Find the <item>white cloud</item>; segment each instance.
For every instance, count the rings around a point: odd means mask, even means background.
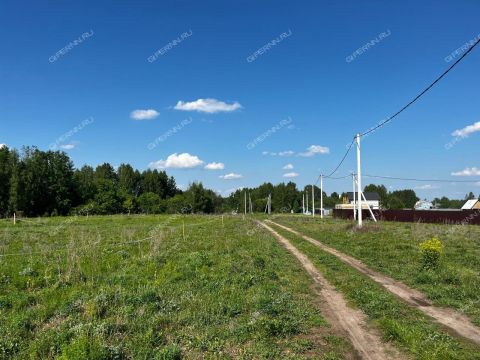
[[[286,151],[274,152],[267,151],[263,151],[262,154],[263,155],[278,156],[291,156],[295,154],[295,152],[290,150]]]
[[[425,185],[420,185],[415,187],[415,189],[422,190],[426,190],[437,189],[440,187],[436,185],[427,184],[423,184]]]
[[[64,150],[70,150],[75,148],[77,144],[75,143],[70,143],[68,144],[64,144],[60,145],[60,148]]]
[[[300,156],[309,157],[313,156],[317,154],[328,154],[330,151],[328,147],[326,147],[318,145],[311,145],[311,146],[307,148],[307,151],[299,154]]]
[[[195,101],[189,102],[179,101],[174,108],[177,110],[190,111],[195,111],[207,113],[230,112],[240,109],[242,106],[237,102],[230,104],[225,103],[216,99],[209,98],[207,99],[199,99]]]
[[[160,170],[169,168],[182,169],[193,168],[203,164],[205,162],[201,160],[196,156],[192,155],[188,153],[183,153],[179,154],[175,153],[168,156],[166,160],[160,160],[153,162],[149,163],[149,168],[156,169]]]
[[[458,129],[454,131],[451,135],[457,137],[463,137],[461,138],[467,137],[472,134],[480,131],[480,121],[470,125],[469,125],[461,129]]]
[[[243,177],[241,174],[234,173],[230,173],[228,174],[219,176],[219,178],[226,180],[232,180],[239,179]]]
[[[291,178],[298,177],[299,175],[298,173],[294,172],[291,172],[283,174],[283,177],[287,178]]]
[[[204,168],[208,170],[223,170],[225,167],[224,163],[218,162],[211,162],[213,163],[208,163]]]
[[[135,120],[151,120],[159,116],[160,114],[159,112],[153,109],[145,109],[147,110],[142,109],[138,109],[131,112],[130,117]]]
[[[0,149],[6,147],[7,147],[7,145],[2,143],[1,145],[0,143]]]
[[[454,176],[480,176],[480,169],[479,169],[475,167],[469,168],[468,167],[463,170],[458,172],[452,172],[451,175]]]
[[[294,168],[294,166],[292,164],[288,164],[284,166],[283,169],[288,170],[290,170]]]

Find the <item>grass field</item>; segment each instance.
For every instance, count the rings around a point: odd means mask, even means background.
[[[309,257],[333,285],[343,293],[353,307],[359,308],[368,316],[372,323],[380,329],[385,340],[392,341],[407,354],[416,359],[480,359],[480,347],[452,336],[433,322],[421,312],[405,304],[374,282],[343,263],[333,255],[328,254],[301,238],[277,227],[278,231],[289,239],[297,248]],[[299,220],[291,219],[275,219],[276,222],[295,224]],[[338,229],[344,228],[344,223]]]
[[[352,223],[345,220],[326,219],[322,221],[304,217],[278,217],[276,221],[293,228],[362,261],[372,268],[422,291],[435,304],[454,308],[469,316],[476,325],[480,325],[480,226],[470,225],[448,225],[384,222],[376,224],[369,223],[362,232],[352,231]],[[422,270],[422,261],[418,243],[433,237],[439,238],[445,245],[445,252],[438,270]]]
[[[0,223],[0,358],[121,359],[240,358],[317,358],[332,359],[351,358],[352,350],[348,342],[335,335],[320,314],[310,288],[310,279],[295,261],[266,233],[252,227],[252,222],[226,216],[223,225],[220,217],[184,216],[128,216],[52,218],[20,222],[15,226],[6,220]]]
[[[200,358],[287,359],[351,359],[356,356],[349,341],[332,329],[320,313],[320,304],[312,289],[312,281],[296,260],[267,232],[254,224],[253,219],[242,220],[241,216],[199,216],[162,215],[158,216],[118,216],[27,219],[16,224],[2,220],[0,226],[0,358],[113,359],[196,359]],[[438,305],[454,307],[466,314],[478,325],[480,321],[480,228],[469,226],[454,228],[440,225],[385,223],[366,226],[363,232],[352,231],[351,222],[296,216],[275,216],[275,221],[294,228],[363,261],[371,267],[421,290]],[[340,291],[353,307],[361,309],[380,331],[385,341],[391,341],[411,359],[480,359],[479,347],[450,335],[420,312],[404,304],[372,281],[299,237],[277,229],[308,257],[332,284]],[[418,242],[436,235],[445,243],[445,253],[438,271],[422,271]]]

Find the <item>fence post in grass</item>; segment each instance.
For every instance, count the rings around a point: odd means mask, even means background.
[[[361,163],[360,138],[360,134],[357,133],[356,137],[357,149],[357,169],[358,181],[357,179],[358,191],[357,197],[358,199],[358,227],[361,228],[363,224],[362,223],[362,200],[361,195],[362,189],[361,168]]]
[[[13,218],[13,224],[16,225],[16,214],[14,211]]]

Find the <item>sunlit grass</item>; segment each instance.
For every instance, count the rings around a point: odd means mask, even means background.
[[[120,359],[237,358],[341,358],[352,351],[348,343],[334,335],[315,307],[310,280],[298,264],[266,233],[255,229],[251,221],[242,221],[240,217],[225,217],[224,221],[218,216],[119,216],[64,218],[49,218],[14,224],[5,221],[0,223],[0,254],[10,254],[0,258],[0,358]]]

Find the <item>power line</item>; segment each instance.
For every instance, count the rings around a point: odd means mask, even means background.
[[[480,182],[480,179],[474,180],[459,180],[437,179],[426,179],[408,178],[394,177],[388,176],[372,175],[364,174],[363,177],[378,178],[393,180],[415,181],[422,182],[435,182],[456,183],[475,183]]]
[[[355,141],[355,139],[354,137],[352,141],[350,144],[347,149],[347,150],[341,160],[337,166],[329,175],[325,175],[324,178],[332,178],[332,175],[336,173],[337,169],[338,170],[345,160],[353,145]],[[320,177],[323,175],[321,174],[320,174],[317,179],[315,183],[315,185],[317,184],[320,179]]]
[[[408,103],[399,110],[394,114],[378,124],[374,127],[360,134],[361,137],[373,132],[382,127],[391,121],[414,103],[434,86],[444,77],[459,63],[480,43],[480,38],[468,50],[438,77],[420,93],[416,96]],[[338,170],[345,160],[353,145],[355,141],[355,136],[347,149],[347,150],[340,162],[334,170],[328,175],[324,176],[324,178],[328,178],[335,179],[331,176]],[[444,180],[447,182],[478,182],[476,181],[454,181]],[[321,173],[314,184],[316,185],[319,181],[322,175]],[[414,181],[416,179],[406,179],[398,178],[398,180],[410,180]],[[429,180],[425,179],[420,181],[439,181],[437,180]],[[391,178],[389,177],[383,177],[386,178]]]
[[[327,178],[333,180],[338,180],[347,178],[351,178],[352,175],[350,174],[348,175],[347,175],[339,177],[325,177],[324,175],[324,178]]]
[[[473,46],[469,49],[456,61],[445,71],[438,77],[427,87],[419,94],[408,103],[402,108],[393,115],[381,122],[376,126],[370,129],[365,132],[360,134],[362,137],[374,131],[388,123],[414,103],[422,96],[427,92],[446,75],[461,61],[479,44],[480,40],[479,38]]]

